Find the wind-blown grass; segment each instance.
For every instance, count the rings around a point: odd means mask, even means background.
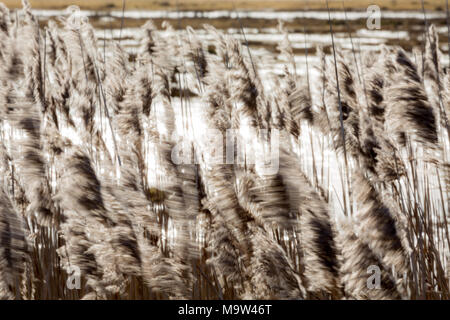
[[[207,25],[204,29],[215,38],[213,46],[204,45],[192,28],[177,34],[168,23],[163,25],[169,37],[163,37],[151,21],[141,27],[139,54],[132,59],[117,41],[109,44],[108,53],[97,45],[92,26],[84,22],[78,24],[75,15],[63,17],[42,30],[25,0],[24,10],[17,17],[2,6],[0,12],[0,171],[0,299],[450,299],[450,275],[449,194],[450,175],[449,144],[450,85],[448,68],[444,68],[434,27],[430,26],[425,42],[424,60],[400,48],[386,48],[381,52],[350,52],[336,47],[330,59],[318,48],[317,80],[298,72],[288,34],[280,24],[285,40],[278,46],[286,65],[282,73],[261,77],[260,66],[239,41]],[[253,159],[271,152],[270,138],[279,132],[278,171],[268,173]],[[213,141],[226,144],[226,133],[230,128],[245,148],[231,159],[211,147]],[[380,271],[380,289],[373,289],[367,282],[374,267]],[[80,287],[72,289],[74,270],[81,271]],[[181,147],[183,161],[174,161],[174,151]],[[200,128],[214,129],[218,136],[212,136]]]

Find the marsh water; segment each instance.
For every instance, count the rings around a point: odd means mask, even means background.
[[[286,11],[282,12],[268,11],[210,11],[206,12],[194,11],[111,11],[107,12],[95,11],[82,11],[81,14],[86,16],[96,29],[99,39],[117,39],[121,36],[122,44],[131,50],[139,44],[135,37],[139,36],[138,28],[151,19],[157,26],[161,26],[163,21],[167,21],[177,30],[182,30],[189,26],[200,31],[205,23],[242,38],[244,33],[251,48],[272,51],[276,51],[276,44],[281,38],[277,28],[279,19],[283,21],[290,34],[296,53],[300,55],[304,53],[306,49],[312,49],[319,43],[326,47],[331,45],[330,31],[328,21],[328,13],[324,11]],[[424,33],[425,25],[435,25],[440,36],[441,48],[443,52],[448,52],[448,40],[447,17],[445,11],[425,12],[426,21],[423,12],[405,12],[381,11],[381,16],[379,29],[371,30],[367,29],[367,21],[371,16],[365,11],[331,12],[332,23],[337,43],[345,48],[351,48],[351,37],[357,49],[377,49],[381,44],[392,45],[400,45],[407,50],[419,45]],[[50,19],[56,20],[64,12],[56,10],[34,10],[43,25]],[[121,25],[124,29],[120,33]]]

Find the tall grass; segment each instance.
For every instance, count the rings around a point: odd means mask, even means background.
[[[0,298],[9,299],[450,299],[450,256],[449,213],[450,157],[448,118],[450,111],[450,70],[444,67],[434,26],[428,27],[422,60],[400,48],[384,48],[381,53],[349,51],[334,46],[331,59],[317,47],[318,62],[305,74],[299,73],[287,31],[279,24],[285,38],[278,48],[286,67],[280,72],[267,77],[260,74],[261,66],[237,40],[209,26],[204,27],[215,43],[208,47],[191,28],[177,33],[166,23],[164,35],[149,21],[141,29],[139,54],[131,56],[115,41],[106,50],[98,47],[92,26],[71,14],[41,29],[26,0],[22,13],[13,16],[6,7],[0,5],[0,160]],[[226,145],[228,128],[244,148],[232,157],[210,146]],[[278,151],[279,170],[268,173],[252,160],[269,154]],[[370,270],[380,271],[380,287],[373,289]],[[81,273],[80,288],[72,288],[78,269]],[[275,132],[279,132],[279,147],[269,144]],[[183,161],[174,161],[174,150],[181,151]]]

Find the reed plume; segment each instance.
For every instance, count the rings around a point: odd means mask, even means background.
[[[446,116],[450,105],[450,78],[444,66],[436,27],[431,26],[425,34],[423,50],[384,46],[379,51],[333,48],[333,61],[328,58],[329,47],[318,46],[315,57],[299,63],[296,42],[280,22],[279,64],[270,69],[249,46],[243,27],[239,28],[244,41],[208,25],[202,30],[174,28],[168,23],[147,22],[130,38],[140,44],[131,50],[125,41],[104,39],[103,49],[93,25],[74,7],[58,20],[43,24],[24,0],[24,9],[14,14],[0,4],[0,280],[0,299],[446,299],[450,298],[449,273],[448,193],[450,180]],[[262,54],[274,61],[275,54]]]

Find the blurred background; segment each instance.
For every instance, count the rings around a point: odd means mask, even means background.
[[[235,8],[249,10],[300,10],[307,6],[312,9],[325,9],[326,5],[324,0],[280,0],[276,1],[272,0],[129,0],[125,2],[130,9],[163,10],[197,10],[201,11],[208,10],[229,10]],[[72,4],[76,4],[83,9],[96,10],[106,10],[121,9],[123,5],[123,0],[30,0],[31,4],[36,8],[55,9],[62,9]],[[370,5],[379,5],[382,9],[399,10],[421,10],[422,7],[421,0],[346,0],[345,3],[348,8],[357,9],[362,9],[366,8]],[[427,0],[423,2],[426,9],[440,11],[444,10],[445,4],[445,0]],[[4,3],[10,7],[21,7],[21,0],[5,0]],[[342,0],[329,0],[330,8],[341,9],[342,5]]]
[[[209,0],[66,0],[29,0],[43,27],[49,19],[56,20],[70,4],[79,6],[95,27],[99,40],[107,41],[120,39],[122,45],[133,55],[139,44],[139,27],[150,19],[160,28],[163,21],[168,21],[179,32],[190,26],[197,30],[201,37],[208,41],[207,35],[202,33],[202,26],[207,23],[247,41],[256,59],[271,56],[266,53],[277,53],[276,47],[283,37],[277,27],[280,20],[284,21],[297,58],[302,60],[307,52],[313,54],[317,45],[323,45],[326,52],[330,53],[331,41],[325,0]],[[421,46],[426,24],[435,24],[439,36],[441,49],[447,57],[448,47],[447,0],[361,0],[329,0],[329,5],[332,10],[333,27],[336,34],[336,42],[342,49],[367,50],[379,50],[382,45],[392,46],[399,45],[408,50]],[[380,29],[374,30],[367,27],[367,8],[372,5],[377,5],[381,11]],[[4,4],[12,9],[21,7],[21,0],[3,0]],[[276,64],[263,61],[267,65],[277,66]]]

